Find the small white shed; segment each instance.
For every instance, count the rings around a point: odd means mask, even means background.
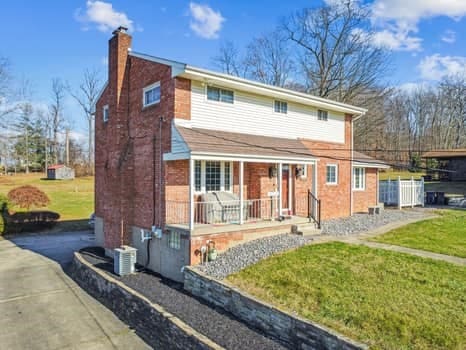
[[[73,169],[62,164],[58,164],[56,165],[52,165],[47,168],[47,178],[50,180],[68,180],[73,179],[75,178],[75,174],[74,169]]]

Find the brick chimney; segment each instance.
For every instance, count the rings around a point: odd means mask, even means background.
[[[132,41],[132,37],[127,34],[127,28],[121,26],[112,33],[113,35],[109,42],[109,52],[108,79],[111,97],[115,103],[115,106],[120,106],[120,98],[122,93],[123,83],[128,55],[128,50],[130,49]]]

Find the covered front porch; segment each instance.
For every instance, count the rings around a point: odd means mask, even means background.
[[[299,140],[278,138],[194,128],[172,124],[172,152],[164,155],[166,172],[165,213],[165,224],[170,227],[189,231],[191,235],[203,232],[215,232],[241,229],[283,225],[284,221],[308,219],[317,213],[317,199],[313,194],[317,193],[317,160]]]
[[[315,160],[309,159],[266,159],[262,157],[248,158],[228,157],[224,155],[210,155],[192,154],[187,161],[189,185],[185,187],[186,197],[179,193],[172,197],[169,190],[165,201],[166,227],[180,230],[189,231],[192,235],[234,231],[241,225],[241,230],[258,229],[308,222],[316,210],[312,194],[316,189],[316,171]],[[183,196],[187,200],[180,200]]]

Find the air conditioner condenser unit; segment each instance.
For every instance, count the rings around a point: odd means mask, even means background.
[[[114,250],[114,272],[120,276],[128,275],[135,272],[135,267],[137,255],[137,249],[129,246],[122,246]]]

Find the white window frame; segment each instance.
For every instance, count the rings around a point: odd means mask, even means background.
[[[178,250],[181,249],[181,233],[176,231],[170,231],[170,233],[168,239],[168,244],[169,248]]]
[[[150,85],[143,88],[143,92],[142,97],[143,107],[146,107],[154,105],[160,103],[161,92],[160,90],[159,99],[154,101],[150,103],[146,103],[146,99],[145,97],[147,92],[154,89],[158,88],[161,89],[160,82],[161,81],[159,81],[155,83]]]
[[[220,191],[228,192],[233,193],[233,172],[234,170],[232,161],[220,161]],[[217,192],[215,191],[206,191],[206,160],[197,160],[194,162],[201,162],[201,191],[194,189],[195,194],[201,194],[211,192]],[[229,162],[230,168],[230,189],[225,191],[225,164]],[[196,182],[194,180],[194,185]]]
[[[366,176],[365,168],[361,167],[353,167],[353,190],[358,191],[363,191],[365,190]],[[361,181],[359,182],[356,181],[356,173],[357,171],[361,171],[360,178]]]
[[[275,113],[283,114],[287,114],[288,112],[288,103],[285,101],[278,100],[274,100],[273,109]],[[278,110],[276,109],[278,103]],[[282,106],[285,106],[283,110]]]
[[[327,164],[326,167],[326,184],[329,185],[337,185],[338,183],[338,164]],[[328,172],[329,168],[334,168],[335,174],[335,181],[333,182],[334,181],[329,182],[328,179]]]
[[[102,111],[103,115],[102,113],[102,118],[104,123],[108,122],[109,118],[109,105],[104,105]]]
[[[301,176],[299,177],[303,179],[307,178],[307,172],[308,174],[307,168],[308,168],[307,164],[300,164],[298,165],[297,166],[297,167],[303,169],[303,172]]]
[[[329,111],[325,110],[318,109],[317,114],[317,119],[320,121],[328,121],[328,112]],[[325,115],[323,116],[325,117],[321,117],[321,114]]]
[[[235,101],[235,96],[236,94],[234,90],[212,85],[206,85],[205,88],[205,99],[210,103],[220,103],[223,105],[234,105]],[[233,94],[233,99],[231,103],[226,101],[222,101],[221,98],[221,92],[222,90],[227,91],[231,91]],[[208,88],[212,88],[219,89],[219,100],[215,100],[209,99],[208,94]]]

